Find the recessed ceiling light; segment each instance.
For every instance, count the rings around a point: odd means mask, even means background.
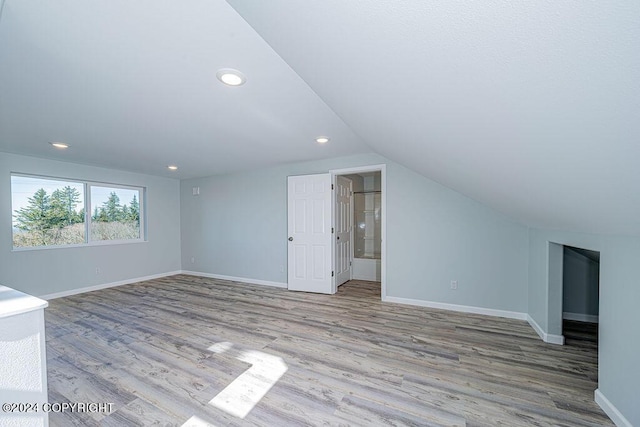
[[[50,142],[50,144],[54,147],[58,149],[64,149],[69,148],[69,145],[65,143],[61,142]]]
[[[225,84],[232,86],[240,86],[246,82],[246,77],[239,71],[234,69],[227,68],[218,70],[216,75],[219,80]]]
[[[174,171],[178,169],[179,168],[175,165],[170,165],[166,167],[169,168],[167,169]]]
[[[328,137],[324,136],[320,136],[316,138],[316,142],[320,144],[324,144],[328,142],[330,139]]]

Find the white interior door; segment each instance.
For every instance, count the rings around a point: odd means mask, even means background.
[[[290,290],[334,294],[332,283],[332,246],[331,215],[332,199],[331,174],[318,174],[314,175],[294,176],[288,177],[288,289]]]
[[[335,245],[336,249],[335,254],[335,264],[336,286],[340,285],[351,279],[352,250],[351,241],[351,237],[353,226],[352,192],[353,184],[351,180],[341,176],[337,176],[335,192],[336,196],[335,211],[335,228],[336,240]]]

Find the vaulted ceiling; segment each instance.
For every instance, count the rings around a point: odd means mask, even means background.
[[[598,233],[640,234],[640,1],[588,2],[581,0],[512,2],[504,0],[438,2],[417,0],[399,1],[192,0],[188,2],[104,0],[5,0],[0,19],[0,150],[183,178],[239,171],[285,163],[374,151],[526,224],[539,227]],[[248,79],[242,87],[227,87],[215,79],[216,70],[227,67],[240,69]],[[60,139],[72,147],[61,153],[47,143]],[[322,146],[313,141],[320,134],[332,139]],[[169,163],[181,167],[175,174],[165,170]]]

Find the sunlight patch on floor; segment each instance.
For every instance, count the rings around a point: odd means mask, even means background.
[[[249,350],[238,353],[237,359],[253,365],[237,378],[208,403],[213,406],[239,418],[243,419],[277,382],[288,369],[282,358],[257,351]]]
[[[196,416],[192,416],[191,418],[184,423],[181,427],[217,427],[216,425],[203,420],[200,418]]]
[[[207,349],[210,351],[219,354],[228,351],[232,348],[233,344],[229,342],[220,342],[212,345]]]
[[[244,419],[255,406],[278,381],[284,375],[288,368],[282,358],[258,351],[252,350],[238,351],[234,355],[236,359],[251,365],[251,366],[211,400],[209,404],[233,416]],[[219,342],[210,346],[208,350],[218,354],[229,352],[235,352],[232,348],[234,344],[227,342]],[[207,427],[215,426],[195,416],[184,423],[182,427]]]

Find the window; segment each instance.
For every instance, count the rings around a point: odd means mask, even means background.
[[[121,242],[140,241],[144,239],[143,224],[143,208],[142,204],[144,189],[139,187],[118,186],[99,183],[71,181],[63,179],[30,176],[11,174],[13,248],[46,247]]]
[[[11,176],[12,192],[13,220],[13,247],[27,247],[57,245],[78,244],[84,243],[86,235],[84,213],[84,184],[76,182],[21,176]]]
[[[128,188],[99,186],[91,186],[91,230],[90,237],[92,241],[122,240],[139,239],[141,234],[140,229],[140,190]]]

